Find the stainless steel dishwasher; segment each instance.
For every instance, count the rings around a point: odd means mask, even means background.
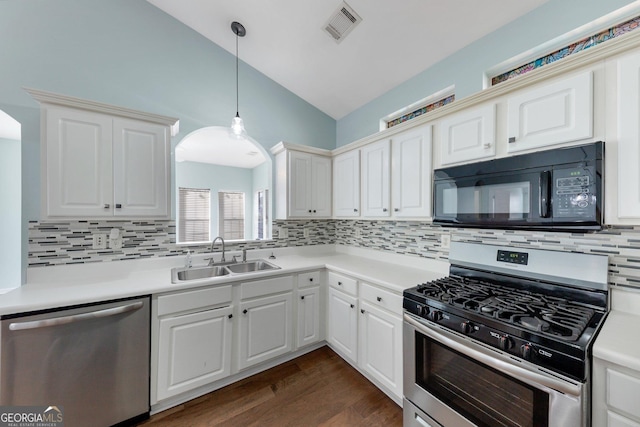
[[[65,427],[106,426],[147,418],[149,413],[150,297],[136,298],[70,308],[61,310],[6,316],[0,317],[0,406],[55,406],[62,408]]]

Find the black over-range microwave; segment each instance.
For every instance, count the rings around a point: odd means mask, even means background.
[[[536,229],[578,231],[601,230],[603,221],[603,176],[604,142],[597,142],[584,145],[543,151],[511,157],[434,170],[434,223],[445,226],[520,229]]]

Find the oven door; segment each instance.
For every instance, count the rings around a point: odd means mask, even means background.
[[[532,365],[448,331],[405,313],[403,330],[404,350],[404,397],[417,407],[419,411],[404,411],[404,426],[489,427],[581,427],[587,425],[586,388],[583,383],[562,379]]]

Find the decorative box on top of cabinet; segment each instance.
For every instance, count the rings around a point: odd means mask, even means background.
[[[332,196],[331,188],[332,168],[330,153],[325,150],[280,143],[270,150],[275,155],[276,171],[276,215],[277,219],[300,218],[329,218],[332,214],[331,204]]]
[[[41,103],[42,125],[42,214],[44,218],[87,218],[140,217],[168,218],[170,214],[170,135],[177,130],[177,119],[155,115],[44,92],[29,90],[30,94]]]

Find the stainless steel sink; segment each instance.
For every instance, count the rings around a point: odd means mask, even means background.
[[[184,281],[200,279],[214,277],[218,277],[228,275],[230,272],[223,266],[204,266],[206,267],[184,268],[175,270],[175,278],[179,281]]]
[[[279,269],[281,268],[264,260],[252,260],[250,261],[235,263],[226,263],[222,265],[207,266],[187,268],[185,267],[172,269],[172,282],[178,282],[232,275]]]
[[[279,269],[280,267],[274,265],[266,261],[262,260],[257,260],[253,261],[249,261],[235,264],[231,264],[225,267],[233,273],[245,273],[268,270]]]

